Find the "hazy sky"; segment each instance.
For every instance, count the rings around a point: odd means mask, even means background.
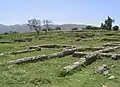
[[[116,20],[116,24],[120,24],[120,0],[0,0],[0,24],[4,24],[8,25],[13,24],[21,24],[26,23],[28,19],[34,18],[38,18],[42,20],[44,19],[48,19],[54,21],[52,22],[56,24],[71,23],[88,24],[100,25],[101,22],[108,16],[110,16]]]

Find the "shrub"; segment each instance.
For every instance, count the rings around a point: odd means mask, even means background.
[[[93,30],[97,30],[101,28],[94,26],[87,25],[89,26],[86,26],[85,30],[86,29]]]
[[[78,28],[74,28],[71,30],[78,30]]]
[[[32,40],[32,38],[26,38],[25,39],[27,42],[31,42]]]
[[[10,34],[7,32],[3,33],[6,34]]]
[[[61,26],[60,28],[59,26],[54,29],[56,30],[61,30]]]
[[[3,39],[5,37],[1,36],[0,35],[0,39]]]
[[[119,30],[119,26],[115,26],[114,25],[113,30],[118,31]]]

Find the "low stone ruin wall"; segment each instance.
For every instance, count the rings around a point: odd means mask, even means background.
[[[88,55],[83,58],[82,58],[78,61],[73,63],[73,64],[67,66],[60,70],[60,76],[65,76],[70,74],[71,72],[79,67],[83,67],[91,63],[96,60],[97,53],[93,54],[92,56],[92,54]],[[91,59],[92,59],[92,60],[91,61]]]
[[[118,44],[104,44],[106,45],[102,45],[106,47],[107,46],[118,46]]]
[[[101,50],[98,50],[98,53],[106,53],[111,52],[115,50],[120,48],[120,46],[116,46],[114,47],[109,47],[105,49]]]
[[[101,41],[107,41],[107,42],[111,41],[109,42],[114,41],[120,41],[120,39],[114,37],[113,39],[113,37],[109,38],[104,37],[106,38],[101,39]]]
[[[27,47],[30,49],[39,48],[37,47],[44,48],[63,48],[68,47],[75,48],[75,46],[69,45],[56,44],[48,44],[44,45],[33,46]]]
[[[8,52],[2,53],[0,54],[1,56],[6,55],[13,54],[14,55],[22,53],[32,52],[37,51],[41,51],[41,48],[36,48],[38,49],[29,49],[16,51],[12,52]]]
[[[104,47],[79,47],[78,51],[88,51],[86,50],[94,51],[104,49]]]
[[[118,59],[120,59],[120,54],[107,53],[100,53],[97,55],[101,55],[100,56],[109,58],[117,60]],[[91,53],[87,52],[73,52],[75,53],[71,56],[76,57],[82,57],[86,55],[89,55]]]
[[[8,42],[10,41],[6,42],[8,41],[0,41],[0,44],[10,44],[14,42]]]
[[[119,46],[120,44],[120,42],[114,42],[110,43],[107,43],[103,45],[104,47],[109,46]]]
[[[101,56],[105,57],[116,60],[119,59],[120,59],[120,54],[107,53],[101,53],[98,55],[102,55]]]
[[[43,60],[47,59],[49,57],[46,55],[40,55],[32,57],[22,58],[17,60],[9,61],[6,63],[13,64],[18,64],[28,62],[34,61]]]
[[[50,48],[54,47],[52,48],[57,47],[61,47],[59,46],[64,47],[68,47],[72,48],[73,47],[74,49],[74,46],[64,45],[41,45],[39,46],[30,46],[28,49],[22,50],[17,51],[9,52],[0,53],[0,56],[11,54],[16,55],[17,54],[31,52],[38,51],[42,50],[40,49],[45,47],[46,49],[47,47]],[[61,55],[62,57],[62,52]]]
[[[55,53],[48,55],[40,55],[32,57],[22,58],[15,60],[9,61],[6,63],[11,64],[18,64],[28,62],[40,61],[52,58],[57,58],[58,56],[58,58],[62,57],[73,54],[76,50],[77,52],[77,50],[78,49],[75,48],[71,49],[65,50],[61,52]]]
[[[14,40],[14,42],[19,42],[17,43],[26,42],[31,42],[32,40],[32,38],[22,38]]]
[[[87,55],[91,54],[87,52],[76,52],[78,51],[74,52],[72,56],[75,57],[82,57],[86,55]]]
[[[95,61],[96,60],[98,55],[100,54],[98,53],[108,52],[112,51],[116,49],[120,48],[120,46],[115,46],[117,47],[112,47],[100,50],[93,52],[80,59],[80,60],[72,64],[67,66],[60,70],[60,76],[66,76],[67,75],[72,71],[79,67],[88,65]]]

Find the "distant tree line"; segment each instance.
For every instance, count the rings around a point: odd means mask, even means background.
[[[52,21],[50,20],[42,20],[42,21],[38,19],[34,19],[36,18],[29,20],[28,21],[28,25],[31,30],[35,30],[39,36],[40,32],[41,31],[45,31],[46,35],[48,31],[53,30],[61,30],[61,28],[62,27],[58,26],[54,29],[53,29],[49,26],[52,26]],[[108,16],[107,20],[106,18],[103,24],[102,22],[100,27],[98,27],[89,25],[85,27],[85,29],[94,30],[102,29],[107,30],[117,30],[115,31],[119,30],[119,26],[116,25],[114,26],[111,25],[116,21]],[[74,28],[71,30],[78,30],[78,28]]]
[[[20,33],[15,31],[11,31],[10,32],[6,32],[2,33],[7,35],[8,34],[13,34]]]
[[[93,30],[97,30],[101,28],[99,27],[88,25],[88,27],[87,25],[85,29]]]

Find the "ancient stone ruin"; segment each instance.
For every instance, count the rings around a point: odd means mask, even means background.
[[[23,53],[35,51],[38,51],[36,50],[40,51],[42,47],[43,49],[50,48],[64,48],[61,52],[49,54],[50,55],[44,55],[46,54],[30,57],[22,58],[15,60],[8,61],[7,64],[17,64],[26,63],[40,61],[44,61],[48,59],[57,58],[61,58],[66,56],[71,55],[76,58],[79,58],[79,61],[74,62],[74,63],[64,67],[60,70],[60,76],[65,76],[69,74],[71,72],[78,68],[81,68],[86,66],[90,64],[95,61],[101,57],[105,57],[116,60],[119,59],[120,59],[120,54],[108,53],[120,48],[120,44],[119,42],[115,42],[113,43],[107,43],[99,47],[84,47],[86,48],[80,47],[67,45],[51,44],[35,46],[30,46],[25,50],[13,52],[7,53],[10,54],[16,54],[24,52]],[[108,68],[106,67],[108,66],[103,65],[101,69],[99,67],[99,71],[96,72],[100,73],[104,73],[104,70],[106,74],[108,72],[106,72]],[[93,50],[91,51],[85,52],[85,50]]]

